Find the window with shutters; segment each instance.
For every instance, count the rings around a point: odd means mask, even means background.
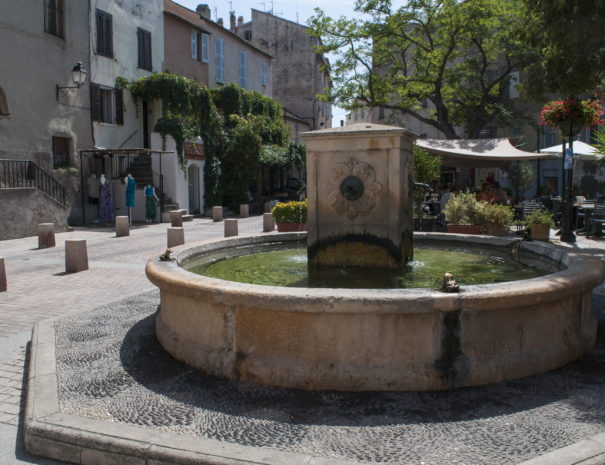
[[[239,69],[240,79],[240,86],[245,89],[247,88],[247,54],[246,52],[241,50],[239,54],[240,56],[240,65]]]
[[[266,86],[268,82],[268,63],[264,62],[262,63],[261,64],[261,84],[262,86]]]
[[[138,67],[152,72],[152,63],[151,40],[151,34],[150,32],[140,28],[137,29],[138,45]]]
[[[217,38],[215,42],[215,81],[218,83],[224,83],[224,42],[222,38]]]
[[[204,33],[201,34],[202,40],[202,52],[201,61],[205,63],[209,63],[209,35]]]
[[[53,167],[53,169],[56,169],[69,166],[71,165],[70,160],[70,153],[71,139],[69,138],[53,136],[52,139]]]
[[[192,29],[191,34],[191,58],[194,60],[198,60],[198,32]]]
[[[60,38],[65,38],[64,29],[64,9],[63,0],[44,0],[44,31],[49,34],[56,36]]]
[[[91,117],[93,121],[111,124],[123,125],[123,93],[122,89],[116,89],[105,87],[95,84],[91,84]]]
[[[113,58],[112,20],[112,15],[101,10],[97,9],[96,12],[96,30],[97,34],[96,49],[96,53],[108,57]]]

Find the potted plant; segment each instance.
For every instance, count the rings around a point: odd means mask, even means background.
[[[567,136],[572,133],[576,132],[585,127],[597,126],[603,124],[603,110],[599,101],[593,100],[582,101],[574,97],[571,97],[564,100],[554,100],[545,104],[540,113],[540,124],[548,126],[552,128],[559,128],[563,135]]]
[[[514,223],[514,209],[509,206],[482,202],[486,204],[481,207],[481,217],[480,221],[482,228],[482,232],[487,235],[500,236],[505,234],[509,231],[509,227]]]
[[[531,237],[536,240],[547,241],[549,240],[550,229],[554,228],[555,225],[552,213],[544,209],[539,208],[526,215],[524,221],[531,233]]]
[[[445,208],[444,212],[447,225],[448,233],[471,234],[481,234],[481,226],[483,215],[482,211],[487,203],[477,201],[473,193],[468,192],[452,195]]]
[[[297,202],[278,202],[272,210],[272,214],[277,226],[278,232],[285,232],[302,231],[306,230],[307,212],[307,200]]]

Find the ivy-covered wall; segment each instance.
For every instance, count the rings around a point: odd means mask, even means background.
[[[281,105],[272,99],[259,93],[245,90],[233,83],[214,89],[208,89],[203,83],[168,72],[161,72],[130,82],[118,78],[116,85],[128,89],[135,102],[161,100],[163,108],[163,116],[158,120],[154,130],[164,136],[169,135],[174,138],[181,165],[185,168],[183,149],[185,140],[201,136],[204,142],[206,160],[204,176],[206,206],[225,205],[234,208],[245,201],[247,190],[256,181],[260,162],[282,166],[300,166],[304,161],[304,147],[287,145],[288,134]],[[272,156],[266,156],[270,151]]]

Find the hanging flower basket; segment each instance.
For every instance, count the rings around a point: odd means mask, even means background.
[[[564,135],[576,132],[585,127],[590,127],[603,124],[602,116],[604,112],[600,102],[595,100],[584,101],[574,98],[567,98],[569,99],[551,101],[544,105],[540,115],[540,124],[553,128],[559,128]]]

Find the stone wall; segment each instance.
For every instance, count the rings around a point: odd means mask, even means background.
[[[36,235],[38,223],[55,223],[55,231],[65,231],[70,208],[61,205],[48,197],[36,188],[16,188],[14,189],[0,189],[0,240],[4,240]]]

